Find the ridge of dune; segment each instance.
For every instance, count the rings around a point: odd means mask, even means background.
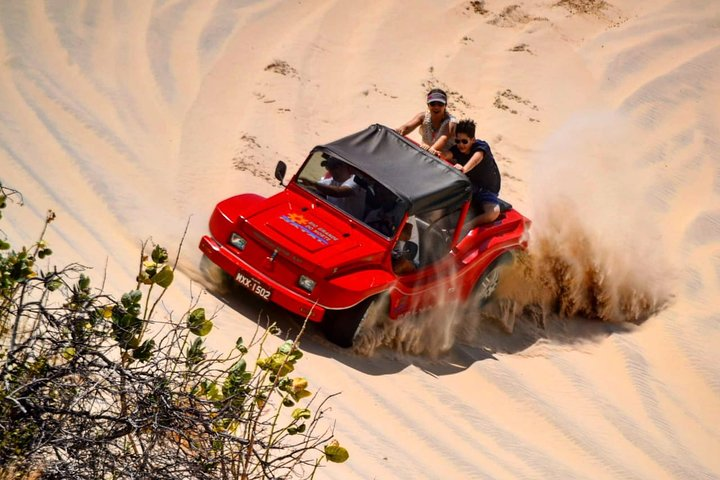
[[[197,242],[207,229],[207,218],[217,201],[244,191],[268,196],[280,190],[271,173],[279,159],[295,171],[312,147],[378,123],[396,127],[424,108],[424,93],[434,85],[448,90],[452,114],[477,120],[480,137],[490,142],[503,175],[502,196],[534,221],[528,263],[506,275],[500,289],[508,303],[483,312],[429,315],[391,330],[424,352],[377,346],[369,357],[333,347],[312,327],[301,343],[306,354],[300,367],[315,392],[335,393],[329,413],[337,437],[350,452],[350,462],[321,468],[318,479],[575,478],[720,478],[720,316],[720,111],[720,3],[700,0],[571,0],[517,3],[507,0],[432,2],[267,1],[193,2],[170,0],[151,3],[95,2],[0,2],[0,182],[23,192],[25,205],[3,218],[0,233],[20,244],[34,241],[48,208],[58,213],[47,234],[57,264],[77,261],[90,267],[95,284],[107,273],[106,289],[114,295],[133,285],[141,242],[150,238],[174,251],[187,225],[178,275],[164,306],[171,315],[197,299],[216,315],[209,343],[226,351],[238,336],[250,337],[257,325],[276,320],[288,335],[299,328],[285,313],[204,277]]]

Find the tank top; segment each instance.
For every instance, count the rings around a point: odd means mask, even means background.
[[[428,145],[433,145],[438,138],[443,135],[448,135],[448,139],[442,151],[446,151],[455,144],[454,138],[450,138],[449,131],[450,123],[456,123],[456,119],[451,115],[446,113],[446,116],[440,126],[437,130],[433,129],[432,125],[430,112],[425,112],[424,120],[421,126],[421,136],[424,143]]]

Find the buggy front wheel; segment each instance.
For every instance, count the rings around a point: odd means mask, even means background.
[[[379,294],[368,298],[362,301],[353,307],[341,310],[331,310],[327,311],[322,323],[322,329],[327,339],[331,342],[343,348],[348,348],[352,347],[356,338],[363,327],[374,324],[376,320],[382,316],[387,307],[387,295],[383,294]]]

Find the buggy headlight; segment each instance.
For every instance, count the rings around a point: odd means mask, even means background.
[[[242,251],[245,247],[247,243],[247,240],[246,240],[242,237],[236,233],[233,232],[230,238],[230,244]]]
[[[313,293],[312,292],[316,285],[316,282],[309,277],[305,276],[306,275],[301,275],[298,280],[298,286],[309,293]]]

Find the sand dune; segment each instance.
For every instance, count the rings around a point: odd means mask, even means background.
[[[343,393],[332,401],[336,435],[351,452],[350,462],[322,469],[318,479],[623,478],[719,478],[720,474],[720,161],[720,4],[710,1],[569,0],[515,4],[507,1],[464,2],[232,1],[166,2],[0,2],[0,182],[23,192],[26,204],[1,229],[13,242],[30,242],[37,236],[47,208],[59,215],[48,234],[57,262],[80,261],[100,277],[108,270],[108,290],[118,294],[132,286],[140,242],[150,237],[174,250],[188,225],[181,260],[182,275],[167,300],[168,310],[181,311],[194,295],[218,315],[210,341],[221,350],[268,318],[296,331],[286,315],[237,292],[222,293],[201,271],[197,244],[215,202],[243,190],[268,195],[279,190],[271,176],[277,159],[296,169],[313,146],[380,122],[395,127],[423,108],[424,91],[436,85],[450,92],[452,112],[478,121],[480,136],[491,143],[503,173],[502,196],[534,220],[528,259],[506,275],[502,287],[504,302],[485,312],[429,316],[396,329],[414,337],[414,345],[375,346],[370,356],[337,350],[312,329],[302,345],[308,353],[303,369],[316,390]],[[440,331],[442,343],[426,341]]]

